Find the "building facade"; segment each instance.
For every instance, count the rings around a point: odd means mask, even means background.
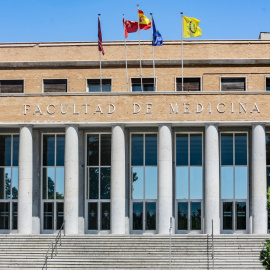
[[[36,234],[55,233],[64,224],[66,234],[135,234],[139,233],[168,234],[170,225],[174,234],[210,234],[213,230],[215,234],[267,234],[268,222],[266,206],[266,192],[270,182],[270,52],[270,41],[266,38],[257,40],[227,41],[184,41],[184,56],[183,85],[181,63],[181,43],[177,41],[165,41],[163,46],[155,48],[155,74],[153,68],[152,47],[150,42],[142,42],[142,80],[140,74],[139,49],[138,42],[127,42],[127,71],[124,42],[104,42],[105,55],[100,66],[97,42],[0,44],[0,102],[1,106],[0,123],[0,233]]]

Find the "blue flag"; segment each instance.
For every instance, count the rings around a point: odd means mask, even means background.
[[[153,35],[152,46],[162,46],[163,44],[163,39],[160,33],[158,32],[160,31],[157,31],[155,26],[154,19],[153,20]]]

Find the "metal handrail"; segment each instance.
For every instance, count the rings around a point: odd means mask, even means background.
[[[51,254],[50,256],[52,260],[54,254],[54,252],[56,256],[57,254],[57,245],[59,241],[60,243],[60,247],[62,243],[61,241],[62,235],[62,230],[64,227],[65,221],[64,221],[60,228],[58,233],[55,239],[52,240],[51,243],[50,243],[45,256],[45,261],[43,266],[42,269],[47,269],[47,263],[49,255],[50,248],[51,250]],[[64,230],[64,237],[65,235],[65,228]]]
[[[213,225],[213,218],[212,221],[212,258],[213,270],[214,268],[214,240]]]

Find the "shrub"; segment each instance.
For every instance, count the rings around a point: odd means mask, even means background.
[[[270,240],[266,240],[264,244],[264,248],[263,249],[260,253],[260,259],[261,263],[265,268],[266,269],[270,269]],[[269,186],[267,193],[267,201],[268,219],[268,224],[270,220],[270,188]],[[268,226],[269,228],[269,225]]]

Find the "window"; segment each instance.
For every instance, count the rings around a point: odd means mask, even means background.
[[[86,185],[87,189],[86,192],[86,208],[87,230],[91,232],[98,231],[110,231],[110,210],[111,176],[111,134],[88,134],[87,139],[86,172],[87,177],[86,181]]]
[[[266,91],[270,91],[270,78],[266,78]]]
[[[202,134],[190,133],[192,134],[176,134],[176,165],[175,169],[176,181],[176,212],[177,221],[176,230],[179,232],[184,231],[182,232],[201,231],[202,229],[202,223],[203,177],[203,145]]]
[[[132,92],[143,91],[155,91],[155,79],[153,78],[142,78],[142,85],[143,89],[141,89],[141,78],[131,78]]]
[[[158,175],[157,162],[158,158],[157,153],[157,134],[132,134],[131,137],[131,199],[132,231],[156,231],[157,209],[158,187]]]
[[[44,93],[49,92],[67,92],[67,79],[44,79],[43,81]]]
[[[65,144],[65,138],[64,134],[43,134],[43,146],[42,177],[42,194],[43,216],[43,230],[55,231],[60,229],[63,223],[64,219],[64,166]]]
[[[88,92],[111,92],[111,79],[102,79],[102,85],[100,85],[100,79],[87,79],[87,86]]]
[[[220,161],[221,165],[220,174],[221,205],[222,209],[221,211],[223,220],[222,225],[222,230],[234,232],[237,231],[247,231],[248,203],[248,138],[246,133],[221,133],[221,157]]]
[[[24,85],[24,81],[22,80],[0,80],[0,93],[23,93]]]
[[[0,150],[1,148],[0,157],[0,230],[3,231],[17,230],[17,217],[18,195],[18,170],[19,148],[19,135],[0,135]]]
[[[184,78],[184,85],[183,90],[186,91],[200,91],[201,89],[201,79],[199,78]],[[176,91],[182,91],[182,78],[176,78]]]
[[[221,78],[221,91],[245,91],[246,89],[246,83],[245,78],[234,78],[230,77],[232,78]]]

